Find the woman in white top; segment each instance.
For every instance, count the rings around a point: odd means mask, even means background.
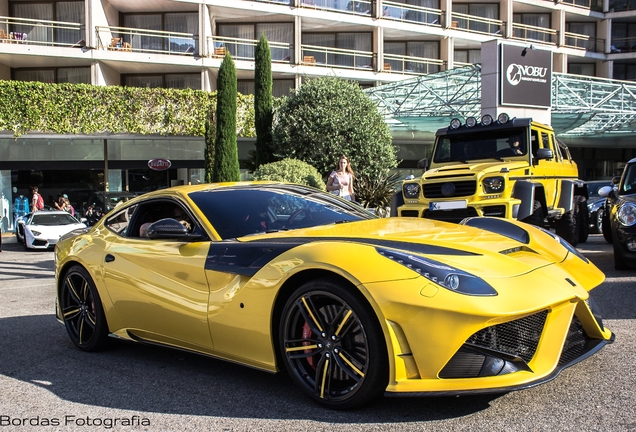
[[[354,174],[348,158],[344,155],[339,158],[337,169],[330,174],[327,183],[327,190],[347,200],[355,201],[355,196],[353,186]]]

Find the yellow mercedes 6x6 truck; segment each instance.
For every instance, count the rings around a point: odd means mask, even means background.
[[[463,125],[458,119],[452,119],[450,127],[437,130],[431,163],[421,177],[404,180],[401,191],[393,197],[391,216],[428,218],[458,223],[467,217],[486,216],[516,219],[540,226],[555,228],[556,233],[573,245],[587,240],[589,229],[586,202],[588,195],[584,181],[578,179],[578,169],[567,147],[556,139],[554,131],[551,127],[528,118],[510,118],[502,113],[497,120],[486,114],[480,121],[469,117]],[[427,161],[420,161],[426,167]]]

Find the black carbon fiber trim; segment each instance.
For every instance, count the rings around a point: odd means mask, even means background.
[[[246,242],[232,241],[227,241],[212,243],[209,250],[204,269],[250,276],[252,276],[268,263],[281,254],[297,246],[314,242],[322,242],[327,241],[357,243],[372,246],[379,246],[422,254],[441,255],[452,255],[473,256],[477,254],[460,250],[426,244],[358,238],[314,237],[316,238],[291,238],[252,240]]]

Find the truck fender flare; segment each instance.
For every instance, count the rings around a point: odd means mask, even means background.
[[[587,187],[583,181],[579,180],[561,180],[561,191],[558,204],[558,208],[563,208],[565,213],[572,211],[575,204],[574,199],[575,195],[583,195],[587,200],[588,196]]]
[[[519,180],[515,182],[512,193],[512,197],[521,200],[516,218],[518,220],[522,220],[530,216],[534,211],[534,202],[539,201],[544,218],[546,215],[547,208],[544,189],[542,183],[535,183],[525,180]]]

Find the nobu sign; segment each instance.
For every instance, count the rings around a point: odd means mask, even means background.
[[[535,107],[543,107],[547,108],[551,106],[552,55],[551,51],[501,44],[501,69],[500,74],[501,98],[500,105]]]

